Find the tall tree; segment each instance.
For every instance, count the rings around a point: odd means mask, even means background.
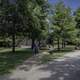
[[[78,46],[79,44],[80,46],[80,8],[78,8],[74,13],[76,23],[77,35],[77,40],[76,38],[77,42],[76,40]]]
[[[10,0],[7,0],[7,4],[5,1],[5,0],[1,2],[1,6],[3,10],[4,14],[2,18],[2,26],[0,31],[4,33],[4,35],[6,35],[10,37],[11,35],[12,39],[12,51],[15,52],[15,38],[17,33],[21,31],[20,29],[22,28],[19,26],[21,24],[21,20],[17,10],[17,8],[16,4],[12,4],[8,1]]]
[[[53,32],[56,38],[57,38],[58,46],[58,50],[60,50],[60,42],[62,39],[62,48],[65,47],[65,42],[68,38],[68,41],[71,37],[71,34],[72,36],[74,32],[75,34],[75,26],[74,21],[72,16],[71,9],[65,6],[63,2],[60,2],[56,4],[55,7],[53,17]]]
[[[22,0],[24,1],[20,0],[19,1],[17,0],[18,8],[18,9],[23,20],[23,22],[25,29],[24,28],[25,31],[23,32],[29,33],[29,36],[32,40],[32,49],[34,44],[34,43],[36,39],[38,39],[40,34],[42,33],[45,28],[46,20],[46,15],[44,7],[45,9],[46,7],[45,3],[46,5],[46,1],[44,0],[33,0],[35,1],[31,0],[32,1],[28,0]]]

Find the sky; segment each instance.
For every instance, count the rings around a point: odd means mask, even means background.
[[[80,0],[63,0],[61,1],[64,1],[64,4],[67,6],[71,7],[72,10],[76,10],[79,6],[80,8]],[[61,0],[59,0],[49,0],[50,3],[54,5],[55,4]]]
[[[80,0],[62,0],[61,1],[64,1],[64,4],[67,6],[71,7],[71,8],[73,11],[77,9],[79,6],[80,8]],[[54,5],[55,4],[60,1],[61,0],[59,0],[48,0],[50,3]],[[15,0],[11,0],[11,2],[15,2]]]

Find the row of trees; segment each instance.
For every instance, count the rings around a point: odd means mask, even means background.
[[[59,3],[55,5],[55,7],[53,11],[54,11],[53,14],[52,19],[53,17],[52,21],[53,25],[52,29],[53,27],[53,33],[52,33],[54,37],[57,41],[58,46],[58,50],[60,50],[60,44],[61,46],[60,41],[62,41],[62,48],[66,47],[65,46],[65,42],[70,41],[71,42],[75,41],[76,33],[77,33],[76,30],[77,32],[75,25],[76,25],[75,21],[75,17],[74,17],[70,8],[65,6],[63,2],[59,2]]]
[[[60,2],[56,4],[54,9],[53,12],[53,18],[52,16],[53,20],[52,18],[53,28],[53,33],[52,33],[54,37],[57,41],[58,46],[58,50],[60,50],[60,41],[62,41],[62,48],[64,48],[66,43],[67,42],[71,42],[76,45],[76,43],[79,47],[80,43],[80,9],[79,7],[76,11],[72,11],[71,8],[65,6],[63,2]]]
[[[44,32],[46,28],[46,24],[47,12],[49,5],[48,7],[48,2],[45,0],[17,0],[14,2],[12,2],[8,0],[6,0],[6,3],[5,0],[1,0],[0,5],[0,29],[1,36],[4,35],[2,36],[12,37],[12,42],[13,42],[12,46],[13,48],[13,52],[15,52],[15,39],[16,35],[22,35],[30,37],[32,40],[32,49],[34,44],[34,43],[36,39],[39,39],[40,41],[41,37],[42,35],[43,37],[43,30]]]
[[[69,41],[72,42],[77,42],[79,45],[80,33],[80,8],[73,12],[70,8],[65,6],[63,2],[61,2],[57,3],[54,7],[51,6],[47,0],[15,0],[14,2],[9,0],[1,0],[0,3],[0,36],[5,37],[11,37],[12,39],[12,49],[14,53],[15,51],[15,39],[17,35],[20,36],[24,35],[22,36],[28,37],[32,39],[32,49],[35,41],[36,40],[40,41],[41,39],[46,38],[50,35],[52,35],[53,40],[56,41],[57,41],[58,46],[58,50],[60,50],[60,46],[61,44],[59,43],[62,43],[62,48],[66,47],[65,46],[65,42]],[[50,30],[50,34],[49,32]],[[50,22],[47,22],[48,21]]]

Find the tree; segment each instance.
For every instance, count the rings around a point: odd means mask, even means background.
[[[6,0],[8,2],[4,2],[6,1],[4,0],[1,0],[1,5],[4,11],[3,23],[2,23],[4,27],[3,28],[2,26],[0,31],[5,33],[3,34],[5,35],[12,36],[12,40],[13,44],[12,43],[13,51],[14,53],[15,51],[15,38],[16,34],[21,32],[22,33],[28,35],[32,40],[32,45],[34,44],[35,40],[40,38],[39,34],[40,35],[42,35],[42,34],[45,29],[46,17],[47,14],[45,13],[46,11],[45,12],[46,5],[45,5],[47,1],[43,0],[33,0],[35,1],[31,0],[32,1],[28,0],[16,0],[15,4],[12,3],[12,4],[8,1],[10,0]]]
[[[21,16],[23,20],[24,30],[24,32],[28,34],[28,35],[32,40],[32,49],[35,41],[36,40],[40,38],[39,35],[41,35],[46,26],[45,27],[46,21],[46,15],[48,15],[44,12],[47,12],[44,10],[47,10],[43,8],[46,8],[46,2],[48,1],[42,0],[33,0],[35,1],[31,0],[32,1],[28,0],[22,0],[24,1],[20,0],[18,2],[17,0],[18,7],[18,11],[19,11]]]
[[[76,23],[77,35],[77,40],[76,38],[77,45],[80,45],[80,8],[78,8],[74,13]]]
[[[16,4],[12,4],[8,1],[10,0],[7,0],[7,1],[6,5],[4,1],[3,0],[1,4],[3,5],[1,7],[3,8],[4,16],[2,18],[2,26],[0,31],[5,33],[3,34],[8,36],[7,37],[9,36],[10,37],[11,35],[12,39],[12,50],[14,54],[15,50],[15,40],[16,34],[20,33],[21,32],[21,28],[20,25],[22,21],[21,20],[20,15],[19,17],[17,9]]]
[[[72,16],[71,9],[65,6],[63,2],[60,2],[56,4],[55,7],[53,17],[53,35],[54,33],[56,40],[57,38],[58,46],[58,50],[60,50],[60,42],[62,39],[62,48],[65,47],[65,41],[70,39],[71,37],[75,32],[75,28],[74,21]]]

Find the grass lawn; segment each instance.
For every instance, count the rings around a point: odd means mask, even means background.
[[[11,70],[17,68],[15,67],[22,63],[27,59],[32,56],[31,52],[32,54],[31,49],[30,49],[16,48],[16,53],[12,53],[11,50],[12,49],[7,49],[1,48],[0,51],[0,75],[6,74],[10,72]],[[74,46],[67,46],[66,48],[62,49],[59,51],[55,50],[51,52],[51,55],[50,52],[44,50],[45,53],[46,52],[50,54],[42,54],[41,53],[41,58],[39,59],[41,63],[47,63],[47,62],[55,59],[59,57],[61,57],[66,53],[74,51]],[[43,53],[43,51],[41,52],[42,53]]]
[[[67,53],[72,52],[74,52],[74,46],[70,46],[72,45],[68,46],[64,47],[66,48],[59,50],[61,51],[57,51],[56,49],[50,52],[47,53],[49,54],[43,54],[40,60],[41,60],[41,63],[47,63],[47,62],[58,58],[63,56]],[[50,53],[51,53],[51,54],[50,55]]]
[[[2,49],[4,48],[0,49],[0,75],[2,75],[6,73],[8,73],[18,65],[20,64],[25,60],[31,56],[32,56],[31,51],[30,49],[24,49],[18,48],[16,49],[16,53],[12,53],[11,50],[12,49]]]

